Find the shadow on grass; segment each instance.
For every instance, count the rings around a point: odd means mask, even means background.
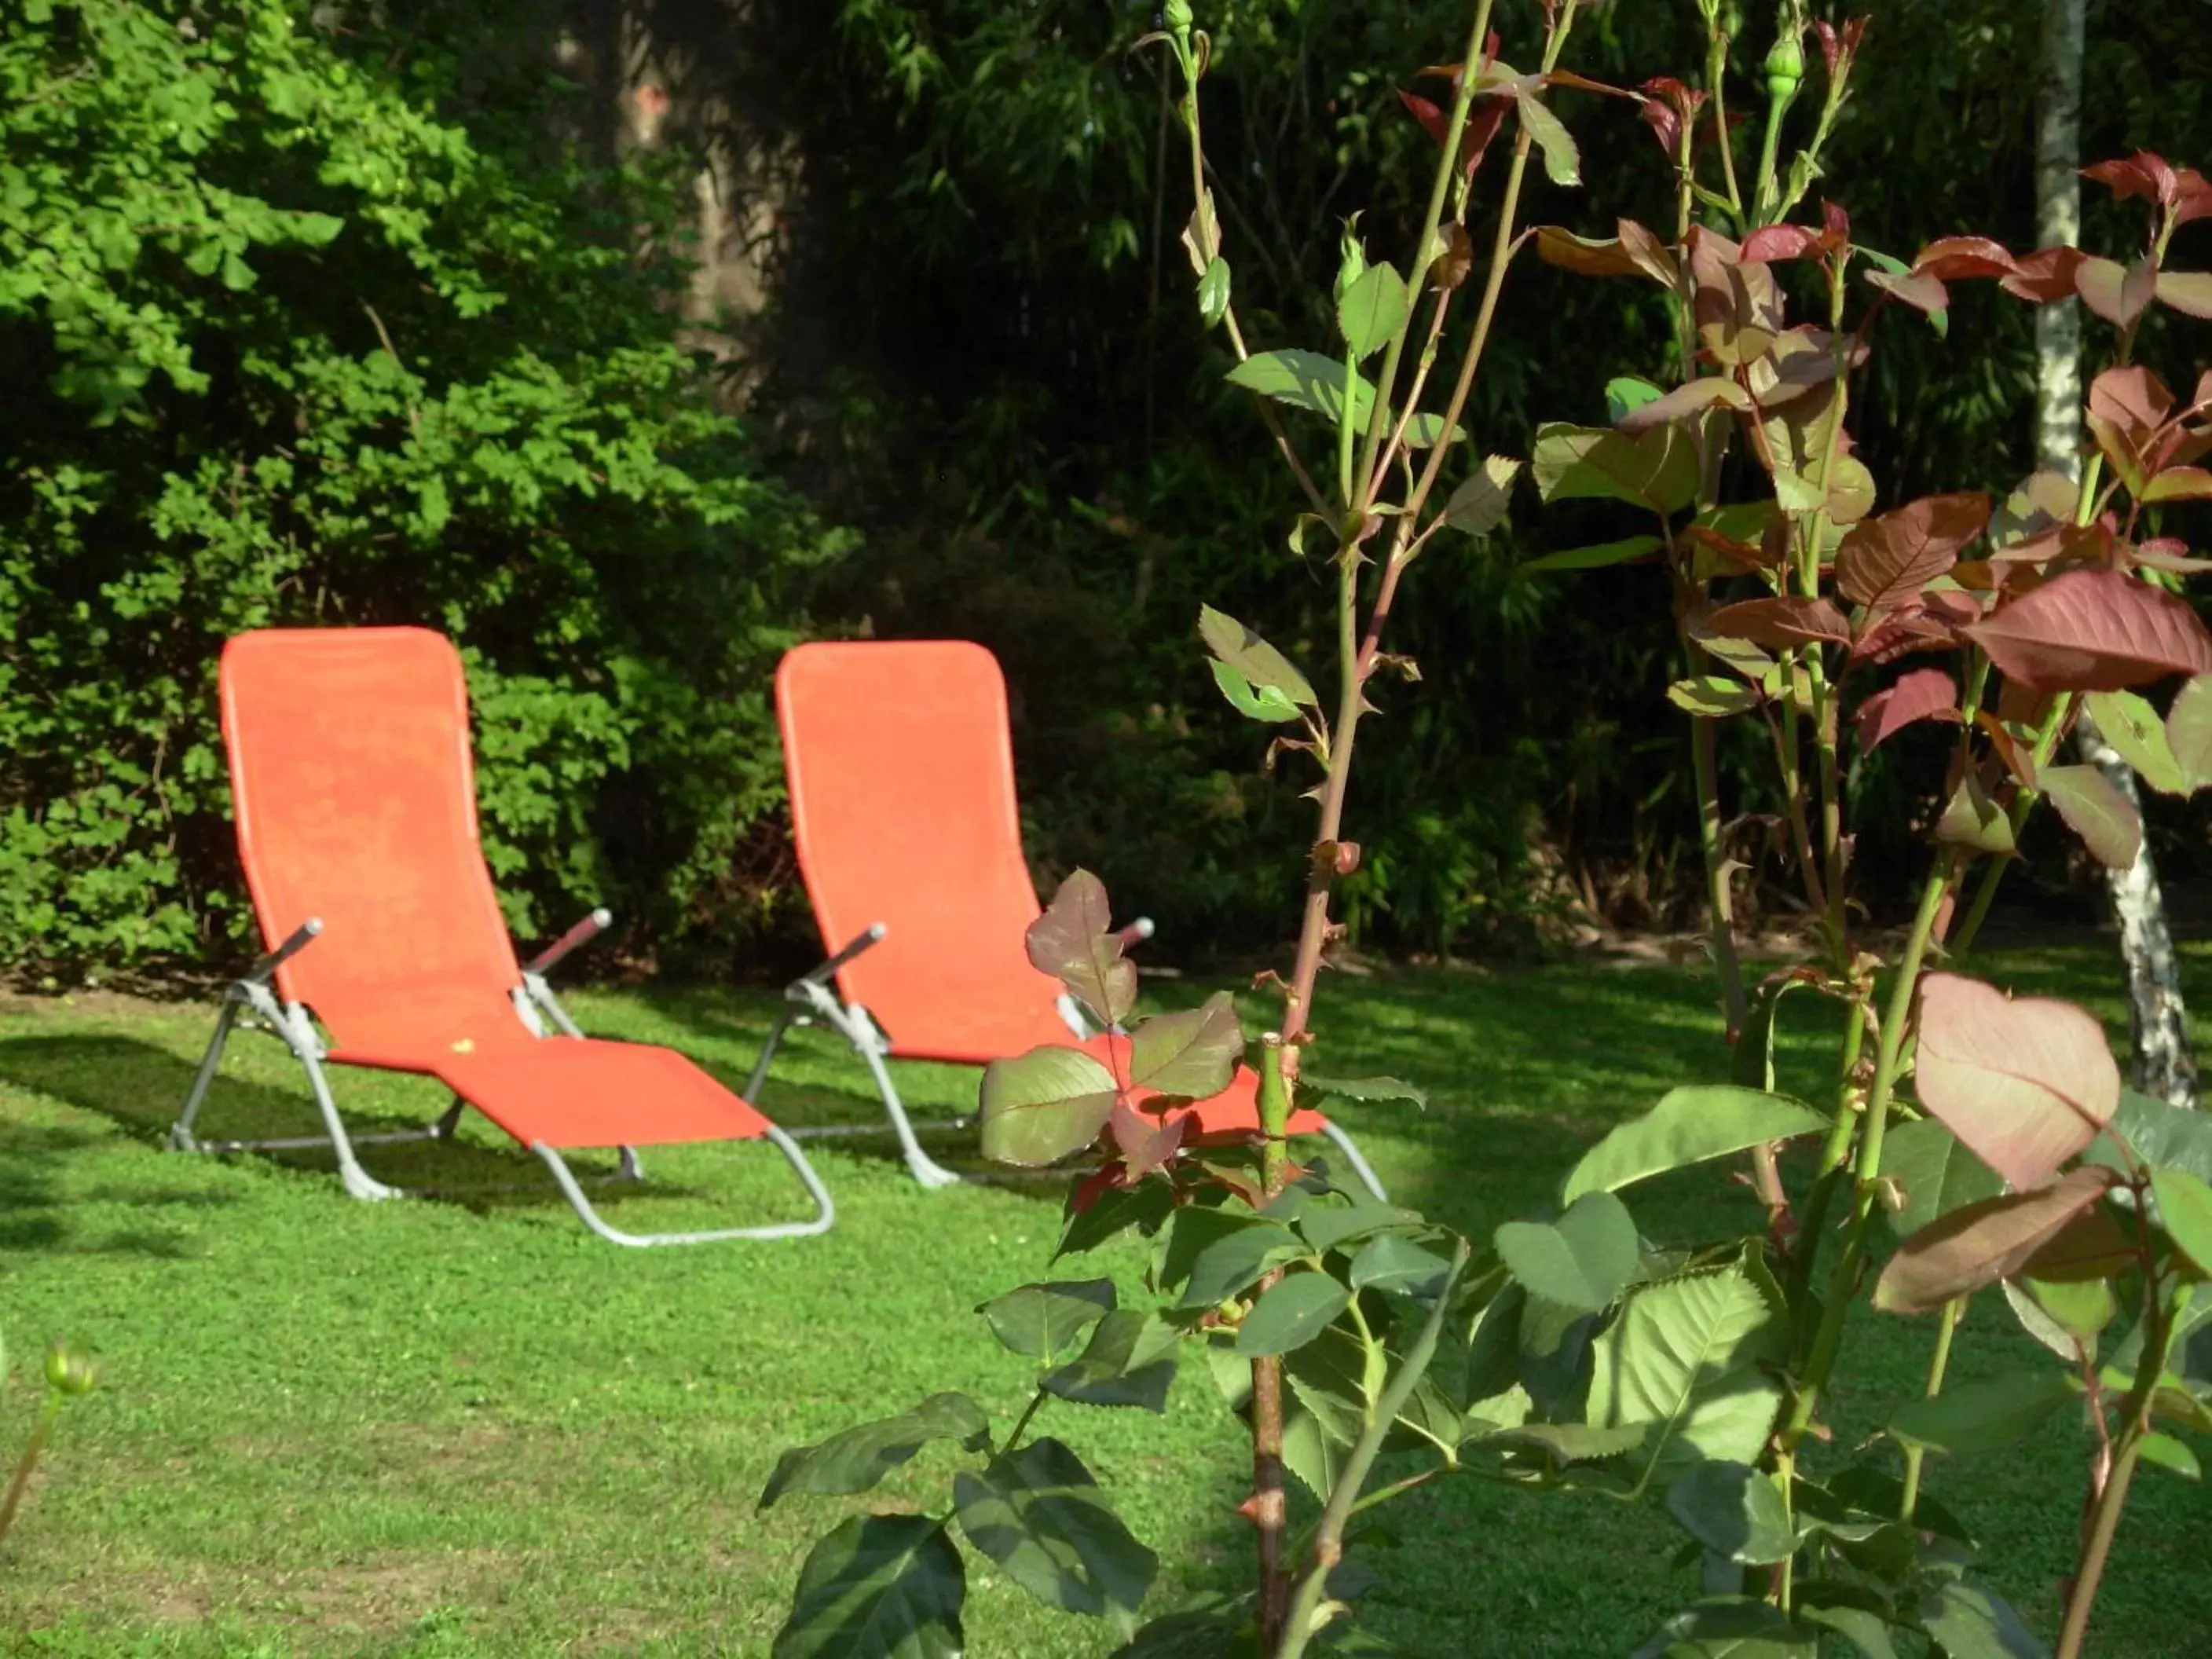
[[[332,1067],[331,1086],[358,1159],[374,1176],[418,1197],[452,1203],[481,1214],[502,1207],[538,1207],[561,1199],[539,1159],[518,1146],[486,1143],[465,1130],[455,1139],[362,1145],[364,1137],[421,1128],[440,1115],[451,1096],[434,1080],[381,1073],[373,1089],[347,1087],[362,1075],[349,1068]],[[128,1037],[88,1034],[0,1040],[0,1079],[107,1117],[141,1144],[163,1147],[191,1083],[196,1067],[165,1049]],[[196,1128],[203,1140],[222,1141],[319,1134],[323,1122],[304,1082],[295,1090],[219,1074],[211,1085]],[[592,1202],[605,1212],[633,1197],[698,1196],[697,1188],[659,1180],[646,1183],[598,1180]],[[335,1158],[325,1147],[262,1149],[217,1156],[250,1158],[289,1170],[335,1176]],[[51,1154],[53,1164],[94,1141],[80,1131],[37,1132],[68,1140]],[[590,1182],[612,1173],[612,1155],[588,1165],[571,1157],[580,1178]],[[216,1194],[156,1194],[143,1201],[228,1202]],[[408,1111],[396,1110],[392,1097],[403,1092],[421,1105]],[[0,1144],[12,1180],[26,1168]],[[117,1192],[106,1196],[142,1202],[138,1194]],[[19,1207],[0,1187],[0,1201]],[[79,1193],[73,1202],[101,1195]]]
[[[187,1255],[185,1235],[152,1224],[129,1226],[88,1243],[78,1239],[71,1212],[91,1204],[119,1204],[151,1211],[165,1206],[216,1207],[232,1201],[222,1195],[146,1186],[107,1183],[63,1191],[60,1176],[70,1162],[87,1154],[99,1144],[100,1137],[67,1127],[0,1124],[0,1249],[64,1251],[74,1254],[125,1254],[175,1259]]]

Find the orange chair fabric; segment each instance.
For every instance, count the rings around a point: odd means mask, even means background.
[[[311,916],[322,920],[321,936],[277,969],[281,997],[307,1005],[331,1036],[331,1061],[434,1074],[518,1139],[561,1148],[753,1138],[766,1133],[766,1119],[674,1051],[626,1043],[538,1037],[526,1026],[511,998],[523,980],[479,844],[465,681],[458,652],[443,635],[413,627],[258,631],[232,639],[222,657],[221,701],[241,858],[263,937],[273,949]]]
[[[1060,985],[1029,963],[1024,934],[1042,910],[1022,852],[1005,681],[994,656],[972,641],[808,642],[786,653],[777,673],[777,701],[798,860],[826,950],[834,951],[879,921],[886,937],[838,970],[844,999],[866,1006],[899,1058],[981,1064],[1042,1044],[1076,1042],[1054,1006]],[[1230,1090],[1194,1109],[1207,1135],[1256,1129],[1256,1079],[1243,1069]],[[1320,1115],[1299,1112],[1292,1133],[1317,1133]],[[1105,1059],[1103,1036],[1085,1045]]]

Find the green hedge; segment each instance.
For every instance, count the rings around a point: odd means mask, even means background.
[[[671,180],[586,164],[567,90],[498,43],[520,8],[350,9],[270,0],[176,5],[28,1],[0,41],[0,963],[114,963],[233,952],[244,933],[215,708],[215,665],[224,638],[254,626],[417,623],[446,629],[464,648],[477,708],[484,838],[518,931],[542,935],[592,902],[611,901],[662,950],[728,939],[772,896],[731,873],[781,794],[766,689],[775,655],[798,633],[813,573],[845,546],[761,471],[742,429],[714,405],[706,365],[675,343]]]

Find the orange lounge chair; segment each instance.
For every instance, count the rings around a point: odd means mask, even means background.
[[[221,702],[240,854],[268,955],[227,989],[221,1017],[169,1141],[191,1152],[331,1146],[346,1191],[368,1200],[402,1195],[362,1169],[353,1149],[363,1142],[448,1138],[466,1103],[541,1158],[587,1227],[616,1244],[647,1245],[816,1235],[833,1224],[834,1204],[788,1135],[687,1059],[668,1048],[585,1038],[552,994],[544,975],[611,920],[598,910],[525,967],[518,964],[478,842],[466,689],[459,653],[443,635],[413,628],[258,631],[230,641],[221,660]],[[601,1220],[561,1154],[563,1149],[618,1147],[623,1175],[636,1176],[638,1146],[766,1139],[784,1153],[817,1208],[809,1221],[686,1233],[628,1235]],[[195,1139],[194,1123],[234,1024],[249,1009],[287,1045],[305,1067],[326,1133],[288,1139],[211,1143]],[[350,1138],[331,1095],[324,1062],[434,1075],[457,1097],[441,1120],[418,1129]]]
[[[900,1058],[978,1065],[1048,1042],[1083,1045],[1105,1060],[1111,1036],[1091,1030],[1071,997],[1028,961],[1024,935],[1042,909],[1022,852],[1004,679],[994,657],[981,645],[958,641],[855,641],[803,644],[784,656],[776,678],[777,701],[797,856],[824,945],[835,954],[786,990],[793,1006],[775,1024],[745,1091],[757,1099],[775,1049],[789,1026],[821,1022],[843,1035],[870,1068],[912,1174],[929,1187],[957,1180],[923,1152],[884,1062]],[[1242,1067],[1229,1091],[1194,1106],[1200,1137],[1219,1137],[1258,1130],[1255,1075]],[[1351,1138],[1317,1112],[1297,1112],[1291,1132],[1327,1135],[1378,1199],[1382,1188]],[[1150,936],[1149,921],[1122,930],[1130,940]]]

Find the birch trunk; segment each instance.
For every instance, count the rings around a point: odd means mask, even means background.
[[[2144,1092],[2185,1107],[2197,1104],[2197,1073],[2172,942],[2148,836],[2130,868],[2106,872],[2129,987],[2134,1085]],[[2041,52],[2043,82],[2039,109],[2037,191],[2039,245],[2079,244],[2080,118],[2086,0],[2045,0]],[[2081,469],[2081,388],[2080,302],[2071,299],[2037,309],[2038,466],[2078,479]],[[2104,738],[2085,712],[2077,730],[2080,751],[2141,811],[2141,793],[2133,770]]]

